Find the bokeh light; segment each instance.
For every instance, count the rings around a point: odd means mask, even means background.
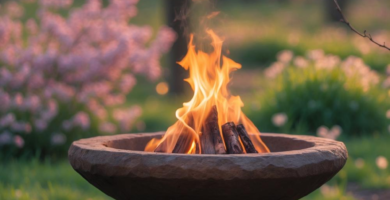
[[[378,158],[377,156],[376,162],[376,166],[377,164],[378,168],[382,169],[386,169],[388,167],[388,163],[387,159],[383,156],[379,156]]]
[[[157,84],[156,88],[156,92],[161,95],[164,95],[168,93],[169,89],[169,87],[167,83],[165,82],[161,82]]]

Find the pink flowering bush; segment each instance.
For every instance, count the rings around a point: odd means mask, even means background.
[[[170,47],[175,38],[174,32],[166,27],[162,27],[151,41],[152,29],[147,26],[136,26],[128,23],[130,19],[137,14],[136,0],[110,0],[107,6],[103,6],[101,0],[88,0],[83,6],[72,8],[72,0],[39,0],[35,19],[21,20],[24,8],[12,0],[0,6],[0,149],[7,149],[10,154],[25,152],[34,152],[38,150],[45,154],[67,149],[69,143],[78,138],[86,137],[98,134],[105,134],[130,131],[133,123],[141,113],[141,108],[135,105],[125,108],[120,105],[124,104],[136,82],[136,75],[144,75],[150,80],[154,80],[159,77],[161,72],[159,61],[161,57]]]
[[[284,51],[279,54],[276,62],[264,71],[265,76],[272,85],[268,88],[266,93],[260,96],[260,109],[249,117],[257,124],[261,131],[292,132],[301,134],[308,133],[334,139],[340,136],[368,134],[386,132],[389,122],[386,116],[386,112],[389,108],[389,103],[385,101],[389,95],[383,85],[384,78],[368,66],[359,58],[351,56],[343,60],[333,55],[327,55],[321,50],[310,51],[306,56],[294,56],[291,51]]]

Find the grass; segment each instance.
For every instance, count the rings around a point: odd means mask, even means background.
[[[13,199],[24,200],[46,200],[91,199],[98,200],[111,199],[104,195],[98,190],[92,186],[74,171],[70,166],[66,160],[59,161],[54,163],[49,161],[41,162],[37,160],[26,161],[20,160],[0,164],[0,199],[13,200]]]
[[[226,38],[226,45],[231,51],[231,58],[244,65],[244,70],[249,66],[264,66],[275,60],[275,55],[280,51],[286,49],[293,50],[295,54],[301,55],[305,54],[307,50],[321,48],[327,53],[336,54],[343,58],[352,55],[360,56],[372,67],[379,71],[383,71],[386,65],[390,63],[390,57],[368,41],[360,39],[346,29],[324,23],[322,16],[322,8],[320,3],[307,1],[293,4],[286,3],[282,4],[272,2],[248,4],[238,4],[232,0],[227,3],[219,4],[215,8],[222,11],[221,16],[228,16],[219,26],[213,27]],[[73,170],[65,159],[53,161],[23,160],[24,159],[5,161],[0,159],[0,199],[12,200],[17,199],[44,199],[111,199],[92,186]],[[389,133],[384,133],[360,138],[342,137],[349,151],[349,159],[343,170],[333,179],[327,183],[334,191],[317,190],[304,199],[330,200],[335,199],[354,199],[346,191],[346,184],[355,182],[364,188],[373,189],[390,189],[390,169],[379,169],[375,162],[378,156],[383,156],[390,160],[390,152],[387,147],[390,137]],[[141,79],[128,98],[128,105],[139,104],[143,107],[143,115],[139,120],[145,123],[145,132],[164,130],[175,121],[174,111],[181,106],[182,102],[189,100],[189,96],[175,98],[157,95],[154,89],[155,85]],[[348,13],[350,21],[360,30],[368,29],[371,33],[381,29],[390,29],[390,23],[386,23],[386,17],[380,17],[380,12],[374,11],[381,7],[385,9],[389,6],[377,5],[371,2],[369,8],[362,0],[352,5],[351,9]],[[138,2],[139,14],[130,22],[141,25],[148,24],[156,31],[164,22],[164,14],[163,1],[142,1]],[[245,108],[248,114],[259,102],[250,94],[240,94],[241,89],[236,94],[242,95],[244,102],[248,103]],[[367,54],[362,53],[356,45],[356,40],[360,44],[366,44],[370,50]],[[26,11],[26,19],[35,15],[33,11],[36,7],[32,4]],[[360,168],[355,164],[359,161],[364,163]],[[359,9],[370,13],[354,12]],[[169,69],[165,65],[164,70]],[[258,86],[256,90],[262,90]]]
[[[54,162],[49,161],[27,160],[14,160],[0,163],[0,199],[5,199],[10,200],[17,199],[21,200],[70,199],[92,199],[96,200],[111,199],[91,185],[73,170],[70,165],[66,160],[62,160]],[[390,169],[380,169],[376,166],[375,161],[378,156],[383,156],[390,159],[390,152],[388,149],[389,134],[386,134],[373,137],[364,137],[347,140],[345,142],[349,152],[349,158],[347,163],[343,170],[334,178],[326,184],[333,188],[333,192],[324,193],[325,189],[318,189],[304,199],[324,199],[328,200],[337,199],[353,199],[353,197],[345,191],[346,186],[348,182],[356,183],[365,188],[372,189],[390,189]],[[355,162],[357,158],[363,159],[365,164],[360,168],[356,167]]]

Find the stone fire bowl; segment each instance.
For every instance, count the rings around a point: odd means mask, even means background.
[[[258,199],[289,199],[298,199],[312,192],[333,177],[345,164],[348,156],[346,146],[341,142],[316,137],[279,134],[262,134],[262,139],[272,152],[263,154],[219,155],[201,155],[173,154],[144,152],[143,150],[148,141],[153,138],[161,138],[164,132],[157,133],[131,134],[97,137],[74,141],[69,150],[69,161],[73,168],[90,183],[108,195],[119,200],[130,200],[191,199],[202,200],[207,199],[220,200],[241,199],[245,200]]]

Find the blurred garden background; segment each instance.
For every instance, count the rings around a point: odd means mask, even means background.
[[[245,104],[244,111],[261,132],[271,132],[312,135],[343,141],[349,152],[347,164],[337,176],[305,199],[390,199],[390,170],[388,163],[390,156],[390,89],[390,52],[353,33],[343,24],[337,21],[332,0],[311,1],[307,0],[250,0],[188,1],[191,9],[183,14],[172,8],[178,0],[79,0],[26,0],[22,1],[0,0],[0,199],[111,199],[86,181],[72,169],[67,160],[67,151],[72,141],[82,138],[111,134],[163,131],[176,121],[174,111],[191,98],[191,90],[182,79],[186,76],[184,70],[174,63],[183,53],[177,45],[184,33],[195,32],[195,37],[203,38],[202,31],[207,26],[224,38],[224,53],[244,67],[234,73],[230,88],[233,95],[240,95]],[[358,30],[367,30],[377,41],[390,43],[390,2],[385,0],[339,0],[345,15]],[[185,26],[178,34],[170,27],[182,27],[171,13],[186,17]],[[206,23],[200,23],[207,15],[219,11],[217,16]]]

